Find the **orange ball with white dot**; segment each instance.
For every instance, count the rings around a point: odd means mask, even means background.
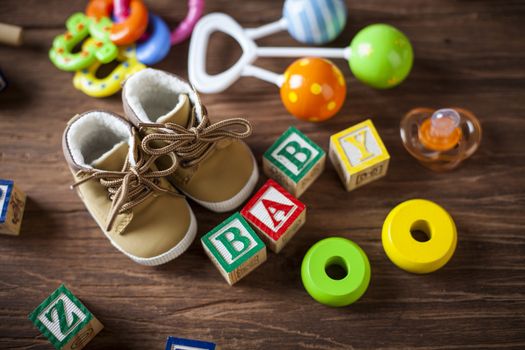
[[[302,58],[292,63],[285,72],[284,77],[284,81],[280,89],[281,98],[287,110],[293,115],[299,119],[314,122],[323,121],[332,117],[339,111],[343,104],[346,96],[346,83],[343,75],[336,65],[328,60],[319,58]]]

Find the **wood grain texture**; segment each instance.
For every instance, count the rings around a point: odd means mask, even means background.
[[[289,125],[294,125],[328,151],[329,135],[371,116],[392,158],[387,176],[350,193],[345,192],[332,165],[301,198],[308,207],[308,219],[304,227],[279,255],[269,254],[268,261],[234,287],[229,287],[206,256],[198,240],[182,257],[164,266],[153,268],[138,266],[112,248],[69,186],[72,180],[62,156],[60,140],[66,121],[76,113],[99,107],[122,113],[119,95],[97,101],[72,88],[72,74],[56,70],[46,57],[53,37],[61,32],[68,14],[84,9],[84,0],[0,0],[0,21],[26,27],[26,44],[20,48],[0,47],[0,66],[11,84],[0,96],[0,178],[13,179],[29,196],[20,237],[0,236],[0,348],[51,349],[26,316],[61,283],[65,283],[106,327],[89,345],[89,349],[162,349],[168,335],[210,340],[228,349],[368,349],[380,348],[449,349],[525,349],[525,151],[525,40],[525,1],[454,0],[382,0],[348,1],[350,19],[345,32],[332,46],[345,46],[360,27],[376,22],[389,22],[407,33],[415,49],[415,64],[409,79],[395,90],[381,91],[371,89],[353,79],[345,62],[336,62],[347,76],[348,98],[339,116],[323,124],[299,123],[282,107],[276,87],[246,77],[222,94],[202,96],[214,120],[245,115],[254,125],[254,134],[248,141],[261,165],[262,154]],[[383,219],[397,203],[417,196],[435,201],[450,211],[459,229],[459,243],[453,259],[441,271],[425,276],[409,275],[389,262],[381,246],[380,235]],[[484,126],[484,138],[480,150],[458,170],[445,174],[432,173],[419,165],[402,147],[397,126],[403,114],[415,106],[462,106],[475,112]],[[368,253],[372,267],[372,280],[367,294],[355,305],[335,310],[314,302],[301,286],[300,265],[305,252],[316,241],[327,236],[342,236],[354,240]],[[234,15],[244,26],[256,26],[279,18],[283,1],[255,0],[245,1],[207,0],[206,12],[221,11]],[[233,61],[240,54],[232,40],[211,42],[210,70],[216,72]],[[147,1],[150,8],[173,25],[186,12],[186,1]],[[175,47],[158,67],[186,77],[188,43]],[[193,205],[199,224],[199,238],[231,214],[215,214]],[[298,45],[285,33],[260,40],[265,45]],[[262,60],[260,65],[281,73],[292,60],[286,59]]]

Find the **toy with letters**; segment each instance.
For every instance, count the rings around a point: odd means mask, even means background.
[[[321,148],[301,132],[294,127],[291,127],[285,131],[263,155],[263,170],[266,175],[278,182],[295,197],[299,197],[320,176],[323,171],[325,166],[326,154]]]
[[[61,285],[30,314],[29,318],[40,331],[52,344],[57,349],[74,350],[80,350],[102,330],[103,326],[91,313],[72,292],[63,285]]]
[[[306,219],[306,206],[290,194],[283,188],[270,178],[250,200],[240,212],[248,222],[254,227],[271,250],[277,254],[304,224]]]
[[[166,345],[165,350],[220,350],[220,348],[214,343],[204,341],[181,338],[173,337],[168,337]]]
[[[19,235],[26,202],[26,195],[15,185],[13,181],[0,179],[0,233],[11,235]]]
[[[201,238],[201,242],[207,254],[229,284],[232,285],[247,275],[264,262],[265,262],[267,257],[265,245],[242,216],[237,212],[223,222],[203,237]]]
[[[331,136],[330,140],[329,157],[344,185],[347,191],[353,190],[368,183],[386,175],[390,157],[371,120],[367,120]]]

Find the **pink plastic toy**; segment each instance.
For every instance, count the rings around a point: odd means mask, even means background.
[[[189,38],[194,27],[197,22],[201,17],[204,11],[205,0],[188,0],[188,6],[189,10],[185,18],[173,31],[171,35],[171,44],[174,45],[178,44]]]
[[[175,45],[180,43],[189,38],[197,21],[200,19],[203,13],[205,1],[203,0],[188,0],[188,12],[186,16],[172,32],[171,35],[171,45]],[[129,6],[130,0],[114,0],[114,16],[117,22],[125,20],[130,15]]]

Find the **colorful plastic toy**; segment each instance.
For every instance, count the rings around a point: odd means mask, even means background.
[[[349,47],[343,48],[302,48],[280,47],[258,47],[253,39],[266,35],[267,31],[254,29],[245,30],[230,16],[220,13],[213,13],[202,18],[195,27],[190,46],[188,62],[189,76],[190,80],[197,90],[206,93],[217,93],[226,89],[242,76],[252,76],[270,82],[280,87],[285,83],[286,77],[252,65],[258,57],[316,57],[343,58],[347,60],[352,71],[359,80],[371,86],[378,88],[390,88],[402,82],[410,72],[413,60],[413,53],[411,45],[406,36],[394,27],[384,24],[376,24],[368,26],[361,30],[352,41]],[[208,42],[211,34],[220,31],[231,36],[239,43],[243,51],[241,58],[229,69],[216,75],[209,75],[206,70],[206,58]]]
[[[200,239],[206,253],[228,283],[232,285],[242,279],[256,268],[266,261],[267,256],[265,245],[242,216],[237,212],[231,216]]]
[[[457,236],[456,227],[452,218],[442,207],[430,201],[421,199],[412,199],[404,202],[395,207],[388,215],[383,225],[382,234],[382,242],[384,250],[391,261],[400,268],[409,272],[420,274],[433,272],[446,264],[452,256],[455,250],[457,242]],[[421,231],[428,237],[423,241],[417,240],[412,233],[416,231]]]
[[[296,40],[303,43],[318,45],[325,44],[335,39],[345,27],[347,18],[347,12],[345,4],[343,0],[286,0],[283,7],[283,17],[277,21],[257,28],[245,30],[253,40],[273,34],[283,30],[288,30],[289,34]]]
[[[323,121],[332,117],[339,111],[345,101],[346,93],[346,83],[343,75],[339,69],[331,62],[325,59],[317,58],[304,58],[297,60],[288,67],[284,75],[284,80],[280,88],[281,99],[286,108],[291,114],[300,119],[312,122],[316,122]]]
[[[254,227],[261,237],[271,250],[277,253],[284,247],[303,225],[306,219],[306,206],[271,179],[269,179],[249,201],[241,211],[241,215]]]
[[[329,156],[346,190],[350,191],[380,178],[386,175],[388,168],[390,156],[371,120],[367,120],[335,134],[330,137]]]
[[[120,63],[113,71],[103,78],[97,78],[96,73],[102,63],[97,62],[87,68],[77,71],[73,79],[73,84],[76,88],[93,97],[105,97],[110,96],[117,92],[121,89],[121,83],[130,75],[147,67],[136,59],[134,45],[126,47],[120,47],[117,59]],[[91,38],[84,45],[92,45]]]
[[[197,22],[202,16],[204,10],[205,0],[188,0],[188,12],[186,16],[172,32],[171,35],[171,45],[176,45],[180,43],[189,38]]]
[[[371,272],[369,261],[364,251],[355,243],[347,239],[339,237],[330,237],[322,240],[313,245],[306,254],[303,260],[301,268],[301,275],[303,284],[307,292],[318,302],[329,306],[336,307],[347,306],[358,300],[366,291],[370,282]],[[346,272],[345,276],[340,279],[334,279],[328,275],[327,270],[331,265],[337,265],[342,268]]]
[[[147,38],[138,42],[136,46],[136,56],[139,61],[146,65],[152,65],[157,63],[166,57],[170,50],[170,30],[166,23],[158,16],[150,12],[149,17],[149,24],[147,34]]]
[[[56,37],[53,42],[53,45],[49,52],[50,59],[59,69],[67,71],[74,71],[88,67],[98,60],[103,63],[108,63],[117,57],[118,53],[117,47],[109,38],[109,29],[113,22],[108,18],[102,18],[99,20],[94,20],[81,13],[76,13],[69,17],[66,23],[67,32]],[[90,36],[94,39],[90,41],[91,45],[83,45],[82,51],[74,53],[72,52],[75,46]]]
[[[456,167],[464,160],[472,155],[477,149],[481,141],[482,132],[480,123],[473,113],[465,109],[457,108],[440,109],[436,111],[428,108],[417,108],[412,110],[403,118],[400,128],[401,137],[404,145],[408,152],[417,159],[420,163],[429,168],[436,171],[450,170]]]
[[[143,35],[148,25],[148,11],[142,0],[129,0],[129,15],[122,21],[118,23],[113,23],[110,29],[110,38],[115,44],[120,46],[134,43]],[[113,13],[114,4],[113,0],[91,0],[86,9],[86,14],[97,19],[101,19],[104,17],[111,18]]]
[[[171,33],[167,24],[158,16],[150,12],[148,28],[137,43],[136,51],[138,60],[147,65],[152,65],[157,63],[166,57],[169,52],[171,46],[180,43],[190,36],[195,24],[202,15],[204,7],[204,0],[189,0],[188,5],[189,9],[186,17]],[[114,8],[113,15],[117,22],[125,21],[130,14],[129,0],[114,0]]]
[[[62,285],[56,290],[37,307],[29,316],[29,318],[39,330],[53,345],[56,349],[73,350],[82,350],[103,328],[103,326],[72,292]]]
[[[326,155],[322,148],[316,144],[299,130],[292,126],[281,135],[263,155],[263,170],[266,176],[275,180],[281,184],[284,188],[296,197],[301,196],[314,182],[321,174],[325,167],[326,159]]]

